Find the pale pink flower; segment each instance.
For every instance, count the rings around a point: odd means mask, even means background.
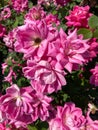
[[[11,15],[11,11],[9,7],[7,7],[2,10],[4,11],[1,11],[1,16],[2,20],[4,20],[8,19]]]
[[[71,103],[67,103],[63,106],[65,107],[57,106],[57,112],[56,117],[49,122],[49,130],[82,130],[81,128],[84,126],[85,122],[85,118],[82,114],[82,110],[79,108],[74,105],[76,104]]]
[[[28,9],[28,0],[10,0],[12,1],[12,5],[13,9],[17,11],[18,13],[21,12],[26,11],[24,10]]]
[[[33,7],[29,9],[29,11],[25,16],[25,23],[33,22],[39,20],[43,19],[46,15],[46,14],[42,7],[40,6],[33,6]]]
[[[1,38],[5,35],[6,31],[6,29],[1,23],[0,26],[0,38]]]
[[[92,14],[89,12],[90,7],[88,5],[84,7],[82,6],[74,6],[73,10],[69,12],[69,16],[67,16],[64,18],[68,20],[69,21],[65,23],[70,27],[70,26],[79,27],[88,27],[88,20]]]
[[[93,74],[90,76],[90,83],[93,85],[98,86],[98,64],[96,64],[96,66],[92,69],[89,71]]]
[[[55,67],[51,65],[48,61],[42,60],[40,62],[36,62],[32,60],[28,60],[27,63],[27,67],[24,67],[23,70],[24,76],[25,76],[29,79],[33,81],[37,81],[39,83],[43,86],[45,85],[45,88],[46,86],[48,92],[51,93],[54,91],[60,90],[61,88],[61,86],[66,85],[66,81],[64,75],[65,75],[64,71],[56,68],[53,68]]]

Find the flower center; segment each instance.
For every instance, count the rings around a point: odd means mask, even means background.
[[[34,45],[39,45],[41,43],[41,39],[39,38],[35,38],[34,41]]]

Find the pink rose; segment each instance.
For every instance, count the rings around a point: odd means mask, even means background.
[[[17,85],[13,84],[15,85],[13,85],[10,87],[6,89],[6,94],[1,96],[0,99],[0,103],[2,104],[1,106],[1,110],[6,114],[6,118],[9,120],[9,124],[13,124],[14,122],[14,124],[18,129],[21,126],[25,127],[28,124],[32,123],[33,121],[32,115],[31,115],[33,111],[32,104],[31,106],[33,98],[30,94],[32,91],[33,90],[29,87],[26,87],[19,89]]]
[[[95,68],[94,68],[89,71],[93,74],[90,76],[90,83],[96,86],[98,86],[98,64],[96,64]]]
[[[90,7],[88,6],[82,7],[84,6],[74,6],[73,10],[68,13],[70,13],[69,16],[67,16],[64,18],[68,20],[68,22],[66,23],[70,28],[70,26],[81,27],[88,27],[88,18],[93,14],[89,13],[89,11]]]
[[[82,110],[79,108],[74,106],[76,105],[72,103],[67,103],[63,106],[65,107],[58,106],[57,108],[57,112],[56,117],[49,122],[49,130],[79,130],[84,126],[85,122],[85,118],[82,114]]]
[[[6,9],[5,7],[1,13],[1,16],[2,20],[5,20],[11,16],[11,12],[10,8],[7,7]]]
[[[34,7],[30,8],[29,12],[25,15],[25,23],[29,23],[32,22],[43,19],[46,15],[46,13],[41,6],[32,6]]]
[[[55,38],[56,36],[55,32],[56,33],[52,28],[49,28],[44,20],[41,21],[33,22],[34,23],[29,23],[19,27],[17,30],[16,37],[16,41],[14,45],[15,49],[15,51],[19,52],[24,53],[24,56],[27,60],[27,58],[32,57],[34,59],[38,57],[42,57],[46,52],[47,51],[49,42]]]
[[[66,85],[66,81],[64,76],[65,74],[63,70],[60,70],[53,67],[48,61],[42,60],[40,62],[36,62],[32,60],[28,60],[27,63],[27,67],[25,67],[23,68],[23,72],[26,77],[32,81],[32,85],[34,80],[34,82],[36,81],[43,86],[45,86],[46,87],[48,92],[51,93],[54,91],[60,90],[61,88],[61,86]],[[52,91],[49,91],[50,90]]]
[[[50,46],[48,54],[49,55],[57,59],[57,61],[58,61],[56,65],[61,66],[61,68],[66,69],[70,72],[72,72],[72,70],[76,70],[78,67],[78,65],[82,65],[86,61],[83,55],[86,51],[87,52],[90,46],[87,44],[87,40],[83,40],[83,39],[82,35],[77,35],[77,29],[76,29],[72,32],[68,32],[68,37],[67,34],[62,30],[64,29],[60,29],[59,36],[60,34],[60,38],[57,38],[56,41],[51,42],[51,44],[49,44],[49,48]]]
[[[0,38],[1,38],[5,35],[6,29],[1,23],[0,25]]]
[[[18,13],[21,12],[26,11],[24,10],[28,8],[28,0],[10,0],[12,1],[12,5],[13,9],[17,11]]]

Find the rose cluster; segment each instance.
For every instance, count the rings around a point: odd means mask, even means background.
[[[24,24],[13,29],[7,34],[5,34],[5,27],[0,24],[0,38],[2,38],[9,50],[9,52],[13,52],[13,51],[24,54],[22,58],[27,62],[22,67],[23,76],[29,80],[30,84],[29,86],[25,86],[20,88],[17,84],[13,84],[13,76],[16,80],[17,75],[13,70],[11,66],[10,67],[8,75],[4,77],[4,81],[9,82],[10,86],[6,90],[5,94],[1,94],[0,99],[0,126],[1,130],[11,130],[15,129],[20,130],[28,130],[28,125],[33,123],[39,119],[43,121],[47,121],[49,125],[49,130],[97,130],[98,124],[98,120],[93,121],[90,116],[93,108],[89,108],[84,116],[81,108],[75,106],[75,104],[71,102],[65,103],[63,107],[59,105],[54,108],[52,102],[54,98],[50,94],[56,93],[60,90],[62,90],[62,87],[66,87],[67,82],[66,77],[68,74],[78,70],[85,65],[90,61],[97,56],[98,52],[98,44],[96,38],[84,39],[83,35],[78,33],[79,28],[84,27],[88,29],[89,28],[88,21],[92,15],[89,10],[91,8],[88,6],[83,7],[79,6],[75,6],[72,11],[70,11],[68,16],[65,17],[66,23],[69,28],[66,33],[63,28],[59,27],[61,23],[60,19],[55,15],[46,12],[42,6],[41,8],[40,2],[44,3],[50,1],[38,1],[37,5],[30,8],[24,17]],[[23,11],[28,8],[28,0],[12,0],[12,5],[13,9],[17,11],[18,13]],[[90,83],[98,87],[97,75],[98,71],[98,65],[93,69],[91,69],[92,76],[90,78]],[[2,19],[4,20],[10,17],[11,14],[8,7],[1,12]],[[65,0],[60,2],[58,0],[52,1],[56,5],[64,6],[68,3]],[[8,66],[7,61],[2,64],[2,71],[3,75]],[[17,63],[13,60],[13,64]],[[5,11],[8,14],[4,15]],[[19,63],[18,66],[22,66]],[[71,25],[73,28],[71,29]]]

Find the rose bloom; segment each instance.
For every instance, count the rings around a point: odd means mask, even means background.
[[[90,83],[93,85],[98,86],[98,64],[96,64],[95,68],[94,68],[89,71],[93,74],[90,76]]]
[[[29,9],[29,11],[25,16],[25,21],[24,19],[25,23],[27,23],[32,22],[43,19],[46,15],[46,14],[42,7],[40,6],[33,6],[33,7]]]
[[[64,6],[69,2],[72,0],[53,0],[55,4],[56,3],[58,5]]]
[[[33,85],[33,80],[34,82],[37,81],[39,85],[40,83],[42,87],[46,87],[47,88],[47,92],[50,93],[52,93],[53,92],[61,89],[61,86],[66,85],[66,81],[64,76],[65,74],[65,72],[64,71],[53,67],[54,65],[55,67],[55,63],[52,67],[51,63],[47,62],[49,61],[41,60],[40,62],[36,62],[32,60],[28,60],[27,63],[27,67],[24,67],[23,70],[24,76],[31,80],[32,80],[32,87]]]
[[[0,38],[1,38],[5,35],[6,29],[1,23],[0,25]]]
[[[11,16],[11,12],[10,8],[7,7],[6,9],[5,7],[1,13],[1,16],[2,20],[5,20]]]
[[[68,32],[68,35],[64,32],[62,28],[61,28],[59,33],[60,37],[58,40],[57,38],[55,42],[51,42],[51,44],[49,44],[50,49],[49,50],[48,55],[49,55],[57,59],[58,63],[57,61],[57,64],[62,67],[61,68],[65,69],[64,68],[68,70],[70,72],[72,72],[72,70],[77,70],[80,64],[81,66],[84,62],[85,64],[85,58],[84,60],[83,54],[89,49],[89,45],[87,44],[87,40],[83,40],[83,36],[81,35],[77,35],[77,29],[76,29],[72,32]]]
[[[49,25],[56,25],[56,26],[60,25],[60,22],[56,15],[54,15],[50,13],[51,14],[48,14],[45,18],[46,24]]]
[[[81,128],[84,126],[85,122],[85,118],[82,114],[82,110],[79,108],[74,106],[76,105],[72,103],[67,103],[63,106],[65,107],[59,106],[57,106],[57,112],[56,117],[49,122],[49,130],[82,130]]]
[[[21,12],[25,11],[28,7],[28,0],[11,0],[13,9],[17,11],[18,13]]]
[[[15,39],[17,28],[12,29],[14,30],[9,31],[9,33],[8,34],[4,36],[3,40],[5,43],[5,44],[9,49],[9,51],[14,50],[14,45]]]
[[[30,87],[26,87],[19,89],[17,85],[13,84],[15,85],[13,85],[6,89],[6,94],[1,96],[0,98],[1,110],[6,114],[6,118],[9,120],[9,124],[14,124],[17,128],[22,127],[26,127],[28,123],[29,124],[33,122],[33,120],[32,115],[31,115],[33,111],[32,105],[31,105],[33,97],[29,94],[33,91],[32,90]]]
[[[44,20],[40,20],[42,21],[32,22],[34,23],[29,23],[19,27],[17,30],[16,37],[16,42],[14,43],[15,51],[18,52],[24,53],[24,57],[27,59],[31,57],[34,59],[40,58],[45,55],[46,55],[46,50],[47,52],[49,42],[50,42],[55,39],[58,31],[53,29],[54,28],[49,28]]]
[[[32,94],[33,100],[33,106],[32,104],[33,110],[34,110],[32,114],[34,121],[35,121],[40,118],[42,121],[48,121],[46,120],[50,117],[50,113],[49,113],[51,109],[51,104],[52,98],[45,95],[43,95],[42,90],[37,89],[39,90],[35,91],[34,90]]]
[[[69,12],[69,16],[66,16],[65,19],[67,19],[68,22],[66,23],[69,27],[73,26],[78,27],[88,27],[88,21],[89,17],[93,14],[89,13],[89,11],[90,7],[88,6],[82,7],[84,6],[74,6],[73,10]]]

